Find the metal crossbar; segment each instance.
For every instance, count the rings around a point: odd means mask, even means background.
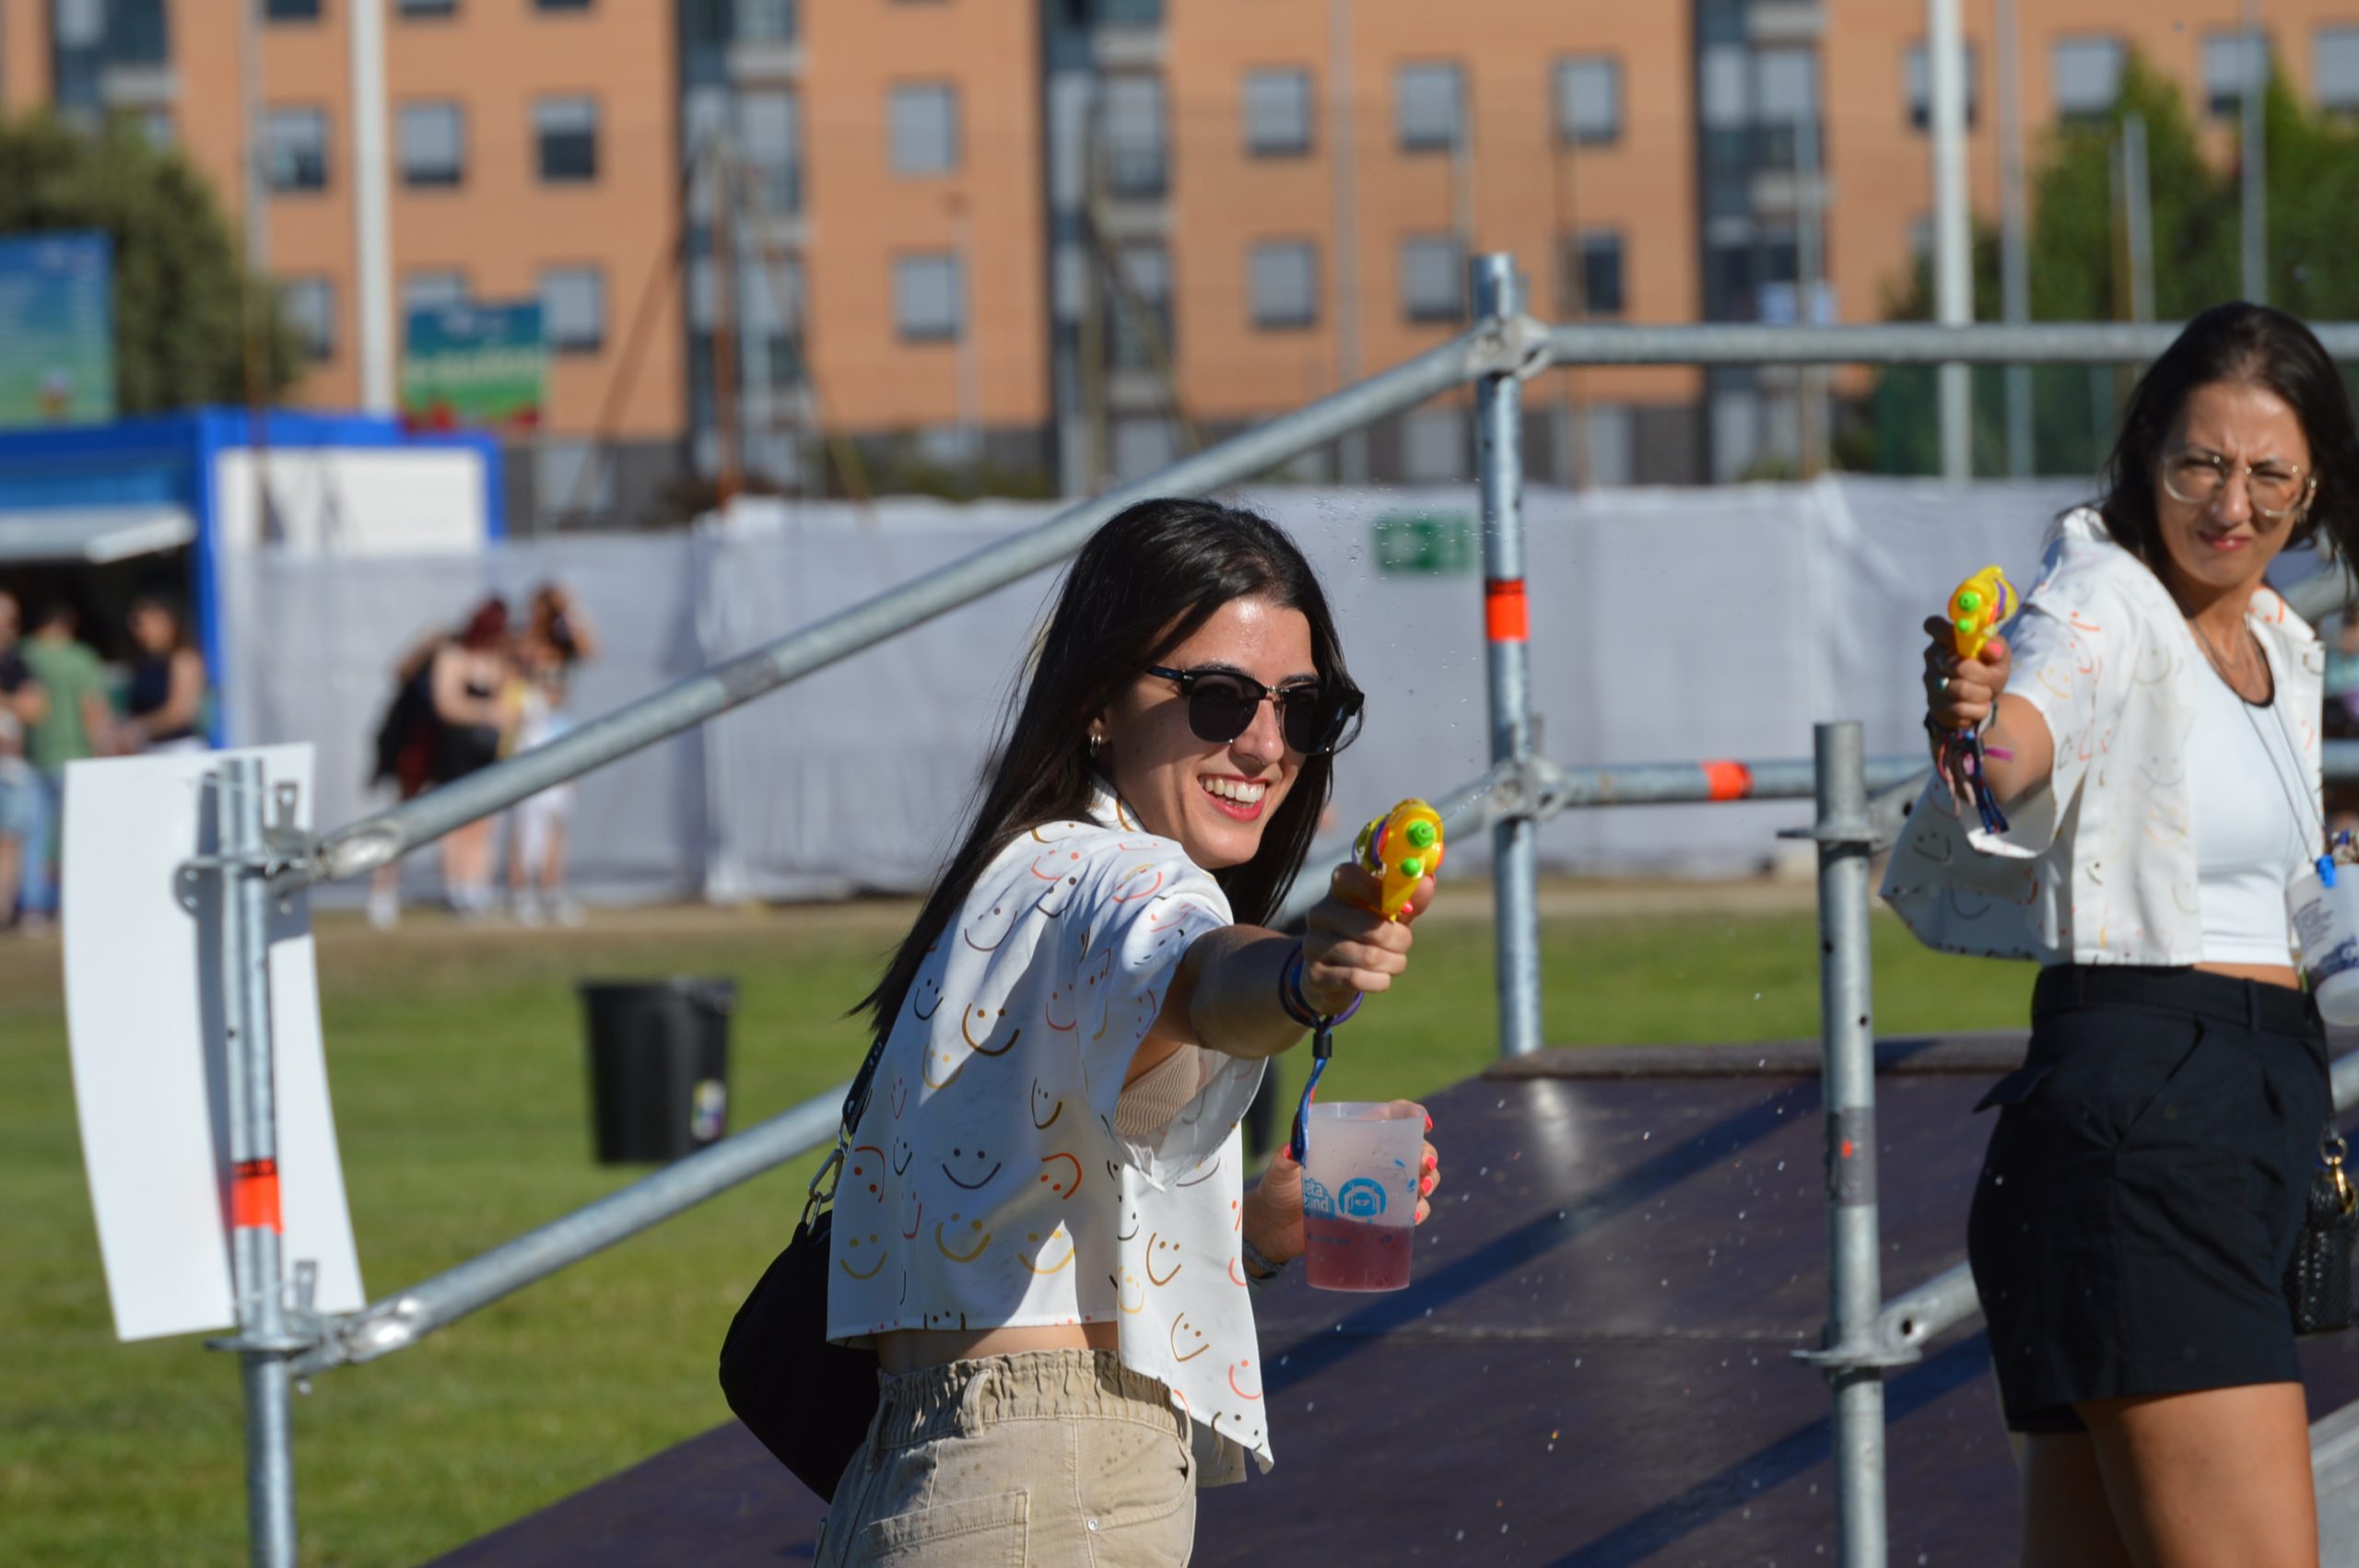
[[[1528,690],[1521,495],[1521,382],[1547,366],[2136,363],[2162,351],[2174,329],[2149,325],[1763,327],[1546,326],[1524,313],[1523,284],[1508,256],[1484,255],[1471,263],[1477,324],[1446,345],[1097,498],[1064,509],[1037,527],[630,704],[548,744],[315,838],[264,825],[259,765],[232,760],[212,779],[208,818],[226,853],[190,866],[189,895],[209,916],[229,1000],[232,1158],[275,1183],[272,1043],[267,1000],[267,895],[365,873],[446,834],[698,724],[1065,559],[1121,508],[1153,496],[1207,492],[1267,474],[1291,459],[1463,384],[1475,388],[1494,766],[1438,802],[1453,832],[1493,832],[1502,1052],[1537,1048],[1540,1014],[1534,842],[1541,822],[1563,810],[1629,803],[1816,798],[1828,1107],[1837,1125],[1873,1125],[1864,859],[1925,770],[1919,758],[1862,759],[1857,725],[1819,726],[1813,760],[1562,769],[1537,754]],[[333,1322],[316,1317],[302,1289],[290,1305],[274,1232],[242,1223],[236,1235],[237,1350],[244,1366],[251,1561],[290,1568],[297,1551],[288,1395],[292,1377],[388,1355],[463,1316],[831,1140],[844,1089],[839,1087],[431,1279]],[[1970,1281],[1946,1276],[1878,1307],[1872,1138],[1844,1165],[1830,1137],[1830,1235],[1836,1298],[1822,1363],[1837,1398],[1840,1561],[1848,1568],[1883,1564],[1881,1369],[1975,1311]],[[2337,357],[2359,360],[2359,323],[2314,328]],[[2359,742],[2328,746],[2329,776],[2359,777]],[[2336,1068],[2337,1106],[2359,1101],[2359,1062]]]

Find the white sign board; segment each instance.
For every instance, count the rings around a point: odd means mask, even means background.
[[[201,921],[176,898],[176,871],[201,848],[208,775],[230,756],[260,758],[268,786],[298,785],[297,824],[309,828],[313,752],[304,743],[234,753],[177,755],[72,763],[66,770],[64,846],[64,950],[67,1018],[81,1140],[117,1333],[124,1340],[223,1328],[237,1321],[230,1250],[227,1064],[218,1002],[217,964],[200,963]],[[277,1151],[288,1278],[300,1260],[318,1264],[316,1307],[346,1312],[365,1305],[330,1108],[308,907],[299,896],[284,911],[273,904],[269,932]]]

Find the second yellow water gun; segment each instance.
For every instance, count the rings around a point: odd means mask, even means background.
[[[1961,659],[1975,660],[2000,626],[2012,617],[2016,608],[2016,595],[2000,566],[1989,566],[1960,583],[1950,597],[1947,609],[1954,648]]]
[[[1389,919],[1398,919],[1424,877],[1437,873],[1444,855],[1444,830],[1441,816],[1424,800],[1410,797],[1363,827],[1356,841],[1355,857],[1364,867],[1382,879],[1379,910]]]

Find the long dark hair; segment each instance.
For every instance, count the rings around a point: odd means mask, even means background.
[[[1228,602],[1257,596],[1302,614],[1309,622],[1315,671],[1324,684],[1349,684],[1331,612],[1315,574],[1295,543],[1273,523],[1249,511],[1195,498],[1157,498],[1136,503],[1105,523],[1084,546],[1069,569],[1042,638],[1028,684],[1015,701],[971,825],[877,985],[853,1010],[868,1012],[876,1038],[886,1036],[929,950],[992,858],[1018,835],[1048,822],[1084,817],[1091,794],[1088,727],[1150,664],[1157,663]],[[1252,860],[1214,872],[1239,922],[1258,925],[1273,917],[1308,853],[1332,784],[1332,755],[1306,756],[1290,791],[1266,826]]]
[[[2294,317],[2267,306],[2235,302],[2212,307],[2192,319],[2173,344],[2142,373],[2132,392],[2104,475],[2104,493],[2097,506],[2113,538],[2154,568],[2163,561],[2154,485],[2155,474],[2189,397],[2200,386],[2242,382],[2265,388],[2294,408],[2308,442],[2318,487],[2288,538],[2288,548],[2307,545],[2322,537],[2330,552],[2343,562],[2359,561],[2359,433],[2348,392],[2336,366],[2309,330]]]

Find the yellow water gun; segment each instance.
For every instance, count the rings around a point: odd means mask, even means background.
[[[1976,659],[2000,625],[2012,618],[2016,607],[2016,595],[2001,567],[1989,566],[1961,582],[1949,598],[1947,612],[1954,650],[1962,659]]]
[[[1444,830],[1441,816],[1424,800],[1410,797],[1362,828],[1355,844],[1355,860],[1383,881],[1379,910],[1389,919],[1398,919],[1424,877],[1437,873],[1444,857]]]

